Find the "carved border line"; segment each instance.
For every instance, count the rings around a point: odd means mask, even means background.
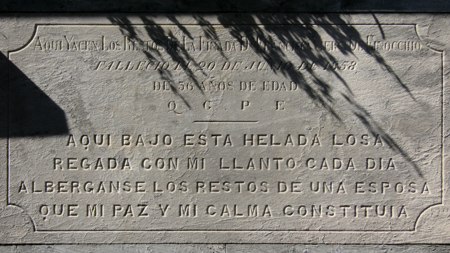
[[[172,229],[124,230],[56,230],[38,229],[36,224],[31,215],[25,209],[18,205],[10,204],[9,197],[9,192],[10,182],[9,178],[10,172],[10,138],[9,134],[10,130],[10,113],[9,109],[10,93],[9,91],[10,87],[9,68],[11,63],[8,64],[7,109],[7,184],[6,194],[7,206],[15,206],[22,209],[29,217],[33,225],[33,230],[37,233],[58,232],[77,233],[114,232],[290,232],[313,233],[333,232],[334,233],[356,233],[360,232],[369,233],[402,232],[408,233],[415,232],[417,228],[418,220],[425,211],[435,206],[443,205],[444,203],[444,143],[444,50],[435,49],[426,43],[422,43],[433,51],[438,52],[441,56],[441,94],[440,98],[441,114],[441,172],[441,184],[440,203],[434,203],[424,208],[417,217],[413,225],[414,229],[404,230],[341,230],[335,229],[314,230],[276,229],[267,230],[255,229],[233,229],[235,230],[217,229],[212,230],[204,229],[192,229],[182,230]],[[8,51],[7,56],[10,61],[10,54],[19,52],[29,46],[32,42],[37,34],[37,30],[39,26],[105,26],[118,27],[118,25],[110,24],[92,24],[86,23],[82,24],[64,23],[53,24],[37,23],[36,22],[33,33],[29,40],[21,47],[13,50]],[[401,24],[391,23],[374,24],[360,23],[332,24],[319,24],[315,23],[305,25],[318,26],[337,26],[341,25],[362,26],[374,26],[378,25],[389,26],[414,26],[414,30],[419,40],[425,42],[420,36],[417,29],[418,24],[412,23],[405,23]],[[242,26],[266,26],[263,24],[236,24]],[[167,26],[175,26],[175,24],[162,23],[156,25]],[[133,26],[149,26],[145,24],[126,24]],[[186,26],[204,26],[200,24],[183,24]],[[291,26],[294,24],[275,24],[278,26]],[[228,24],[211,24],[215,26],[222,26]]]

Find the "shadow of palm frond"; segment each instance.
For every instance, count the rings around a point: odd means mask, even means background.
[[[354,53],[355,46],[359,48],[374,60],[384,72],[391,76],[404,91],[414,100],[411,91],[377,50],[367,43],[357,29],[345,19],[345,15],[335,14],[327,15],[323,14],[311,15],[272,15],[263,13],[261,14],[216,14],[218,24],[212,24],[205,16],[196,14],[192,15],[193,19],[203,32],[203,36],[217,45],[221,45],[218,27],[241,44],[241,46],[250,48],[252,52],[263,60],[274,74],[284,77],[294,82],[310,99],[314,103],[324,108],[339,121],[344,122],[341,113],[337,111],[336,100],[345,101],[361,124],[373,135],[379,135],[388,146],[406,159],[412,166],[419,176],[424,177],[419,168],[408,154],[381,126],[364,107],[357,102],[349,84],[337,68],[328,68],[329,63],[338,61],[335,55],[328,50],[323,39],[324,34],[334,41],[347,43],[337,43],[332,46],[342,55],[356,57]],[[204,71],[197,72],[200,67],[194,56],[187,51],[171,30],[158,23],[151,16],[140,16],[146,35],[162,48],[169,49],[165,51],[172,61],[182,65],[185,73],[198,89],[202,93],[199,75],[206,76]],[[120,28],[122,34],[129,37],[138,43],[144,43],[142,37],[130,20],[124,17],[110,16],[109,20]],[[335,81],[331,82],[324,79],[312,68],[307,68],[303,72],[295,68],[280,68],[280,62],[293,66],[296,61],[304,61],[313,62],[317,68],[326,69]],[[160,77],[169,82],[172,90],[178,96],[191,108],[188,101],[177,91],[173,73],[169,70],[158,70]],[[191,39],[195,37],[183,23],[179,21],[175,15],[166,15],[167,19],[186,36]],[[159,51],[154,48],[143,52],[148,60],[163,60],[165,56]],[[275,46],[278,41],[286,45],[296,45],[296,50],[284,51],[279,47]],[[384,38],[385,35],[379,22],[374,15],[374,21]],[[219,50],[220,56],[227,60],[226,54]],[[339,87],[344,89],[339,92],[331,92]],[[169,44],[174,48],[167,48]]]

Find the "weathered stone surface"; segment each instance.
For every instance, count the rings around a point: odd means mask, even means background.
[[[3,252],[20,252],[24,253],[28,252],[43,253],[87,252],[96,252],[100,253],[115,252],[148,252],[155,253],[174,252],[199,253],[197,252],[206,253],[221,253],[225,252],[225,245],[184,244],[155,244],[151,245],[139,244],[128,244],[126,245],[49,245],[7,246],[0,246],[0,250]]]
[[[264,15],[188,15],[65,17],[3,17],[3,21],[16,29],[3,31],[1,64],[9,66],[1,73],[6,85],[2,89],[4,118],[1,135],[4,143],[0,189],[5,197],[0,207],[2,243],[228,243],[448,243],[446,161],[447,60],[448,34],[441,29],[449,24],[445,15]]]
[[[265,244],[261,245],[247,244],[207,245],[177,244],[154,244],[150,245],[140,244],[132,245],[57,245],[11,246],[0,246],[1,252],[20,252],[25,253],[29,252],[42,253],[49,253],[82,252],[117,252],[149,252],[154,253],[177,252],[205,252],[210,253],[233,252],[249,252],[247,253],[258,252],[270,253],[287,252],[318,253],[324,252],[339,253],[355,253],[363,251],[368,253],[389,252],[411,252],[411,250],[422,253],[439,252],[449,252],[450,246],[446,245],[279,245],[271,245]]]
[[[245,252],[249,253],[258,252],[270,253],[281,252],[293,252],[312,253],[321,252],[344,253],[355,253],[363,251],[368,253],[389,252],[411,252],[412,250],[415,252],[446,252],[450,249],[448,245],[435,245],[431,246],[425,245],[248,245],[230,244],[225,246],[228,252],[234,252],[238,253]]]

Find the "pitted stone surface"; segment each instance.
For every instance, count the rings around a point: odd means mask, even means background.
[[[446,141],[447,73],[446,66],[447,34],[434,24],[443,24],[446,17],[437,15],[316,15],[298,14],[276,15],[259,14],[247,15],[218,14],[214,15],[186,15],[67,17],[24,17],[6,22],[18,22],[23,29],[10,36],[27,35],[20,41],[8,39],[10,31],[5,31],[2,64],[8,64],[3,108],[6,114],[2,136],[7,140],[4,161],[4,182],[0,185],[5,196],[0,217],[8,233],[0,237],[3,243],[317,243],[442,243],[448,240],[446,194]]]
[[[43,253],[60,253],[71,252],[75,253],[82,252],[97,252],[101,253],[106,252],[138,252],[143,253],[190,252],[214,253],[229,252],[246,252],[250,253],[257,252],[271,253],[286,252],[319,253],[325,252],[336,253],[357,253],[362,251],[370,253],[389,252],[410,252],[413,250],[420,253],[441,252],[448,252],[450,249],[449,245],[435,245],[431,246],[427,245],[266,245],[233,244],[221,245],[206,245],[172,244],[154,244],[152,245],[139,244],[135,245],[50,245],[28,246],[0,246],[3,252],[19,252],[26,253],[30,252]]]

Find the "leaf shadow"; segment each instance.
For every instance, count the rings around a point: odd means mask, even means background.
[[[391,76],[409,97],[415,101],[414,97],[409,88],[401,79],[389,64],[375,48],[367,43],[357,29],[348,22],[342,14],[288,15],[272,15],[264,13],[258,14],[215,14],[220,25],[231,36],[244,47],[248,47],[265,62],[274,73],[287,78],[295,83],[310,99],[314,103],[325,109],[339,121],[343,122],[341,113],[335,109],[337,99],[343,99],[352,110],[354,115],[367,130],[374,136],[379,135],[390,148],[405,158],[419,176],[423,178],[423,173],[414,161],[402,147],[390,136],[364,107],[356,101],[355,96],[348,83],[337,68],[329,68],[329,63],[338,61],[334,55],[329,52],[320,32],[325,32],[333,41],[344,41],[348,43],[337,43],[332,46],[343,55],[354,55],[354,48],[358,47],[373,59],[386,74]],[[142,15],[138,17],[143,24],[147,36],[166,51],[171,60],[182,66],[185,73],[198,89],[203,94],[196,69],[199,69],[199,64],[172,32],[156,22],[152,16]],[[127,36],[136,43],[145,43],[132,23],[128,18],[111,15],[109,19],[111,23],[119,27],[123,35]],[[281,68],[279,63],[293,64],[292,57],[299,61],[314,62],[317,68],[327,69],[329,73],[336,81],[332,83],[323,79],[313,68],[306,68],[306,73],[294,68]],[[221,43],[216,26],[210,23],[203,15],[193,14],[193,19],[202,30],[205,37],[220,47]],[[173,73],[169,70],[158,70],[161,78],[171,83],[171,90],[186,103],[190,110],[190,103],[177,90]],[[169,14],[165,16],[187,37],[191,39],[195,36],[179,21],[175,15]],[[154,49],[142,51],[150,62],[163,59],[162,53]],[[275,40],[288,45],[296,45],[296,49],[288,53],[275,46]],[[383,37],[385,36],[383,29],[375,15],[374,22],[378,27]],[[343,87],[343,91],[337,95],[332,92],[339,86]],[[225,59],[229,59],[224,52],[219,50],[220,55]],[[283,29],[288,26],[295,26],[297,29]],[[207,75],[202,71],[199,75]],[[176,48],[169,48],[168,44]]]

